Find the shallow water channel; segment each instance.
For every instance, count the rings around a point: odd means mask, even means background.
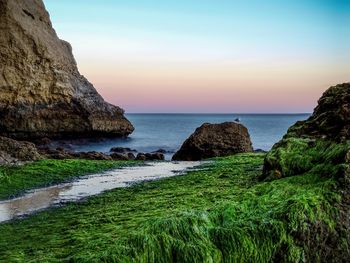
[[[201,164],[201,162],[152,162],[145,165],[120,168],[104,172],[105,173],[94,174],[82,177],[72,182],[60,184],[49,187],[32,190],[17,198],[3,201],[0,201],[0,223],[23,216],[57,205],[69,202],[75,202],[87,197],[99,194],[105,191],[117,188],[127,187],[138,182],[153,180],[179,175]]]

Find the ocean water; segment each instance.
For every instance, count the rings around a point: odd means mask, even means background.
[[[179,148],[185,139],[189,137],[197,127],[206,122],[213,123],[219,123],[227,121],[234,121],[237,117],[248,128],[253,144],[254,149],[269,150],[286,133],[287,129],[297,121],[306,119],[311,115],[307,114],[126,114],[126,116],[133,124],[136,130],[127,139],[107,139],[102,141],[96,142],[91,141],[83,143],[70,145],[74,150],[81,151],[94,151],[109,152],[110,148],[116,146],[133,148],[139,152],[151,152],[162,148],[170,152],[167,155],[168,159]]]

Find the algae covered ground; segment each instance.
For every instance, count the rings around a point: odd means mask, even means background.
[[[106,161],[84,160],[43,160],[21,166],[0,166],[0,200],[16,196],[29,189],[42,187],[64,182],[83,175],[100,172],[109,169],[121,167],[133,164],[136,162],[126,161]]]
[[[260,154],[242,154],[229,157],[215,159],[212,163],[205,165],[204,170],[191,172],[186,175],[150,182],[142,183],[129,188],[117,189],[89,199],[84,202],[42,212],[27,218],[0,225],[0,261],[7,262],[272,262],[301,262],[305,260],[305,252],[308,248],[302,240],[306,238],[311,224],[323,225],[331,231],[335,228],[336,204],[341,198],[334,189],[337,185],[334,177],[322,177],[312,173],[284,178],[269,182],[259,182],[264,156]],[[314,258],[317,262],[320,256],[315,253]]]

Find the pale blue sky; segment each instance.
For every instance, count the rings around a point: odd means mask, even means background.
[[[193,103],[182,100],[187,91],[191,95],[204,90],[206,95],[217,94],[217,87],[208,85],[218,79],[223,97],[217,96],[209,111],[298,112],[311,111],[321,93],[327,86],[340,82],[349,81],[350,71],[350,1],[298,0],[294,1],[270,0],[263,1],[195,0],[162,1],[142,0],[127,1],[115,0],[96,1],[90,0],[44,0],[49,11],[55,28],[60,37],[71,43],[80,69],[95,85],[98,90],[111,102],[122,105],[129,111],[186,112],[190,111],[197,112],[207,111],[207,100],[203,98]],[[245,101],[256,92],[263,94],[276,91],[282,102],[271,106],[271,98],[261,97],[261,104],[252,107],[252,101]],[[143,88],[148,90],[150,104],[142,103],[134,97],[138,93],[143,94]],[[168,92],[172,103],[165,104],[151,98],[158,95],[164,100]],[[305,97],[300,101],[296,92],[305,91]],[[206,76],[209,71],[212,75],[210,79]],[[232,96],[232,101],[228,100],[226,96]],[[174,93],[174,87],[179,89]]]

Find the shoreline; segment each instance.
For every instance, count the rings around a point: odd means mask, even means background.
[[[178,176],[186,173],[204,164],[204,162],[145,162],[145,163],[122,165],[120,167],[96,173],[73,177],[68,180],[45,187],[41,188],[29,189],[17,197],[3,200],[0,200],[0,223],[11,221],[16,219],[20,219],[45,210],[65,204],[73,202],[74,203],[81,202],[91,197],[96,196],[117,188],[129,187],[144,182],[158,180],[174,176]]]
[[[138,165],[138,162],[134,161],[113,161],[79,160],[75,159],[63,160],[53,160],[47,159],[29,163],[19,166],[0,166],[0,182],[2,187],[0,189],[0,201],[17,197],[31,189],[42,187],[48,187],[58,183],[70,182],[72,180],[90,174],[128,166]]]

